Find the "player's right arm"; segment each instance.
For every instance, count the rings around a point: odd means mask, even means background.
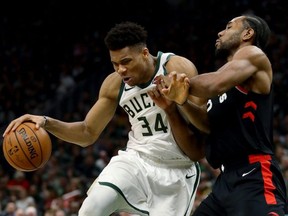
[[[122,79],[120,77],[117,73],[112,73],[105,79],[100,89],[99,98],[93,106],[89,111],[83,121],[73,122],[66,122],[56,119],[47,116],[47,122],[42,116],[26,114],[14,120],[9,124],[3,135],[4,137],[10,130],[15,131],[18,125],[25,121],[31,121],[36,123],[36,127],[43,127],[50,133],[62,140],[79,145],[85,147],[94,143],[98,138],[101,133],[110,121],[114,115],[118,104],[118,95]]]

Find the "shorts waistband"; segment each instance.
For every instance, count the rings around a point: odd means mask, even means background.
[[[156,157],[152,157],[152,156],[142,153],[138,153],[139,157],[145,161],[151,164],[152,165],[160,167],[178,168],[189,168],[193,166],[195,166],[195,162],[190,161],[192,160],[180,159],[162,160]]]
[[[223,173],[225,169],[226,173],[228,171],[243,167],[247,165],[252,164],[259,162],[262,163],[260,162],[270,161],[274,159],[274,157],[273,155],[265,154],[250,154],[252,155],[247,155],[247,157],[239,160],[235,159],[235,163],[234,161],[230,163],[223,163],[220,168],[220,169]]]

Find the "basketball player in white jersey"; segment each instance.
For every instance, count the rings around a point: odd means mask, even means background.
[[[4,133],[4,137],[10,130],[14,131],[19,124],[24,121],[32,121],[36,123],[36,127],[42,127],[60,139],[84,147],[88,146],[94,143],[114,115],[118,104],[127,112],[131,126],[126,150],[120,150],[117,155],[113,157],[87,192],[87,196],[80,209],[79,216],[108,216],[115,212],[127,212],[139,215],[162,216],[176,216],[190,215],[194,202],[196,190],[199,184],[200,170],[196,161],[204,156],[201,146],[191,128],[178,111],[177,104],[165,100],[153,84],[154,77],[168,73],[172,71],[186,72],[189,77],[195,76],[197,71],[193,63],[186,58],[169,53],[158,52],[157,56],[151,56],[146,44],[147,32],[143,27],[135,23],[129,22],[119,23],[109,31],[105,39],[105,44],[109,50],[111,61],[115,70],[104,81],[101,87],[98,100],[87,114],[84,120],[79,122],[64,122],[53,118],[26,114],[12,121]]]

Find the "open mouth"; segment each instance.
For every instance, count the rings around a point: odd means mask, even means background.
[[[128,83],[131,79],[131,77],[124,77],[123,79],[124,83]]]

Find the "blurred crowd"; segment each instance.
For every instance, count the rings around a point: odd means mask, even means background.
[[[0,26],[0,128],[2,133],[9,122],[24,113],[28,113],[51,116],[66,121],[82,120],[97,98],[99,88],[102,81],[113,69],[103,39],[108,29],[121,20],[137,21],[147,27],[149,36],[148,47],[155,56],[157,51],[170,51],[188,58],[194,62],[200,73],[212,71],[219,63],[214,60],[214,45],[218,32],[224,28],[228,19],[246,12],[254,13],[265,18],[272,30],[272,36],[267,54],[273,63],[275,92],[274,115],[274,135],[275,151],[288,187],[288,39],[288,16],[283,5],[285,0],[256,0],[252,3],[246,0],[224,1],[220,3],[210,0],[203,1],[175,0],[144,1],[137,3],[134,11],[128,8],[131,2],[110,0],[99,4],[96,12],[90,5],[70,5],[71,10],[67,11],[65,3],[49,0],[44,7],[33,5],[39,10],[21,10],[22,5],[16,10],[8,10],[1,15]],[[87,190],[110,159],[120,149],[125,148],[129,126],[125,112],[120,108],[95,145],[85,148],[66,143],[52,136],[53,152],[49,161],[43,168],[33,172],[21,172],[13,169],[2,156],[0,160],[0,216],[31,216],[76,216]],[[201,162],[202,176],[195,203],[195,208],[210,191],[219,170],[212,169],[204,158]],[[97,13],[107,7],[107,12],[116,16],[103,24],[103,18]],[[215,11],[207,13],[207,4]],[[117,8],[122,8],[121,13],[117,13]],[[150,2],[153,6],[146,5]]]

